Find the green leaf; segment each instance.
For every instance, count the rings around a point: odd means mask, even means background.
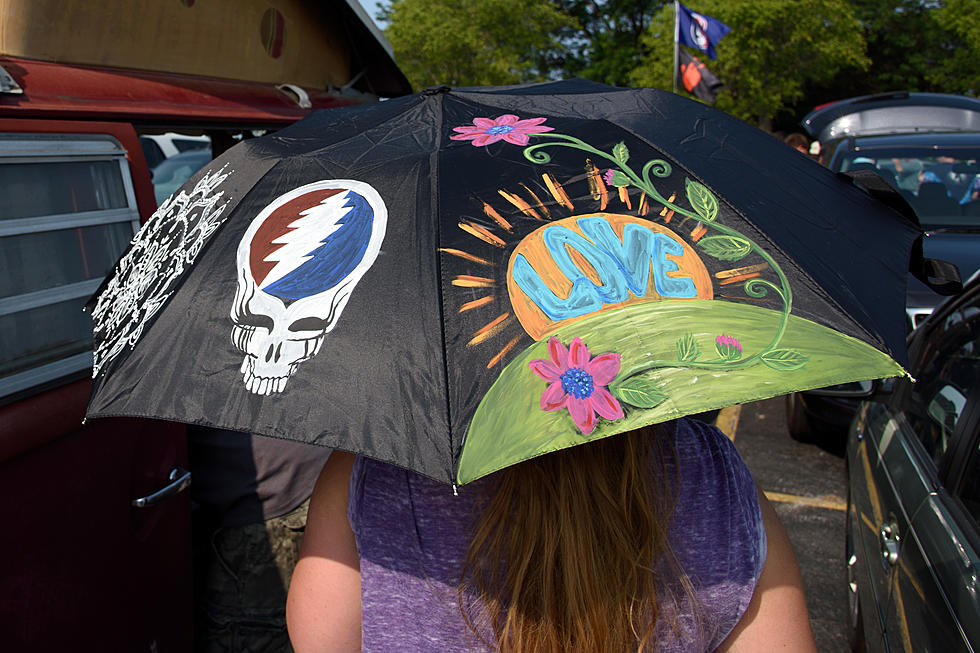
[[[630,179],[623,173],[619,171],[614,171],[610,181],[611,185],[618,187],[625,187],[630,185],[631,183]]]
[[[705,186],[688,178],[686,180],[686,192],[688,200],[695,211],[701,218],[704,222],[711,222],[716,218],[718,210],[718,204],[717,200],[709,189]]]
[[[771,368],[780,371],[792,371],[802,369],[810,358],[794,350],[788,349],[775,349],[762,355],[761,358],[764,363]]]
[[[655,379],[641,376],[636,376],[626,379],[621,383],[609,388],[613,395],[621,402],[639,408],[653,408],[666,400],[667,396],[658,390]]]
[[[748,255],[752,249],[751,242],[744,238],[735,236],[721,235],[703,237],[697,245],[707,254],[717,259],[727,261],[736,261],[741,259]]]
[[[627,147],[624,142],[619,142],[613,149],[613,155],[615,159],[621,163],[625,164],[629,157],[629,151]]]
[[[693,334],[687,333],[685,336],[677,341],[677,345],[678,357],[681,362],[693,362],[699,357],[700,351],[697,343],[694,338]]]

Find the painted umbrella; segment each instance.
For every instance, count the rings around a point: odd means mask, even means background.
[[[95,337],[94,382],[88,417],[140,416],[222,427],[352,451],[413,470],[447,483],[462,484],[527,458],[679,416],[810,388],[904,374],[904,292],[910,256],[921,230],[907,218],[770,136],[721,112],[669,93],[569,81],[517,87],[451,90],[443,87],[386,102],[321,112],[277,133],[237,145],[197,174],[147,221],[92,305]]]

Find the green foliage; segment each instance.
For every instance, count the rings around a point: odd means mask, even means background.
[[[575,27],[562,29],[559,38],[568,47],[560,52],[552,52],[548,68],[563,77],[578,76],[604,83],[622,86],[629,85],[631,72],[641,63],[645,54],[644,37],[653,16],[663,7],[674,3],[655,0],[554,0],[554,4],[567,15],[575,20]]]
[[[797,112],[800,116],[815,105],[831,100],[861,95],[900,90],[955,93],[975,95],[980,91],[980,70],[976,63],[980,55],[980,16],[976,0],[951,0],[924,2],[920,0],[850,0],[861,23],[871,64],[867,69],[845,68],[827,83],[811,85]]]
[[[944,56],[937,58],[937,65],[928,75],[929,81],[942,92],[976,95],[980,94],[980,67],[977,62],[980,57],[980,8],[975,0],[946,0],[943,7],[933,11],[937,25],[945,31],[944,38],[939,45]]]
[[[396,60],[415,88],[441,84],[453,86],[510,84],[541,79],[544,74],[539,65],[544,52],[562,49],[557,36],[561,29],[574,27],[574,20],[563,13],[549,0],[394,0],[381,11],[389,22],[385,33],[392,45]]]
[[[751,243],[742,237],[723,235],[707,236],[698,241],[698,246],[708,255],[723,261],[735,261],[740,260],[748,255],[751,251]]]
[[[848,0],[700,0],[691,8],[721,20],[733,29],[717,46],[718,59],[714,61],[701,57],[708,66],[725,84],[716,103],[716,107],[767,128],[775,116],[788,105],[802,98],[807,84],[831,79],[841,68],[865,68],[869,63],[864,54],[864,40],[860,25]],[[646,43],[649,54],[632,76],[633,83],[670,89],[672,84],[674,15],[671,7],[663,9],[652,22]]]
[[[653,408],[666,400],[667,396],[659,389],[661,384],[656,377],[649,375],[631,377],[621,383],[613,385],[610,390],[617,399],[626,404],[640,408]]]

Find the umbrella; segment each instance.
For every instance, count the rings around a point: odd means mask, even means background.
[[[240,143],[189,180],[143,227],[92,304],[95,337],[94,382],[88,417],[139,416],[186,422],[320,444],[389,462],[456,485],[536,455],[692,413],[826,385],[904,374],[904,293],[910,253],[921,231],[912,221],[770,136],[728,115],[669,93],[647,89],[623,89],[575,80],[514,87],[427,90],[413,96],[318,113],[272,135]]]

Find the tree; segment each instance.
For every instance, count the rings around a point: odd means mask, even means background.
[[[980,92],[980,66],[976,65],[980,57],[980,14],[975,0],[946,0],[943,6],[934,10],[936,22],[946,33],[946,39],[939,45],[945,52],[928,76],[929,81],[943,92],[966,94],[977,96]]]
[[[439,84],[454,86],[510,84],[543,79],[547,73],[539,67],[545,52],[561,51],[557,35],[561,29],[573,27],[576,23],[548,0],[394,0],[381,9],[388,24],[385,33],[392,45],[396,60],[416,89]]]
[[[851,0],[856,15],[861,22],[871,63],[865,70],[853,68],[842,69],[833,79],[824,83],[811,85],[800,107],[801,112],[826,101],[862,95],[902,90],[911,91],[958,93],[976,95],[980,90],[980,68],[975,64],[980,56],[980,12],[976,11],[976,0],[946,0],[942,2],[918,0]]]
[[[549,69],[560,72],[562,76],[580,76],[594,81],[624,86],[629,84],[631,72],[640,64],[645,54],[644,36],[654,15],[668,3],[658,0],[554,0],[559,9],[576,21],[576,25],[562,30],[558,35],[565,47],[560,51],[548,53],[551,58],[547,65]]]
[[[733,29],[717,46],[718,60],[705,62],[725,84],[716,103],[716,107],[770,130],[773,118],[802,97],[807,84],[831,79],[840,70],[846,68],[865,69],[868,65],[861,26],[847,0],[702,0],[691,8],[721,20]],[[663,8],[652,22],[646,38],[648,54],[631,78],[634,84],[667,88],[672,87],[674,12],[672,6]]]

